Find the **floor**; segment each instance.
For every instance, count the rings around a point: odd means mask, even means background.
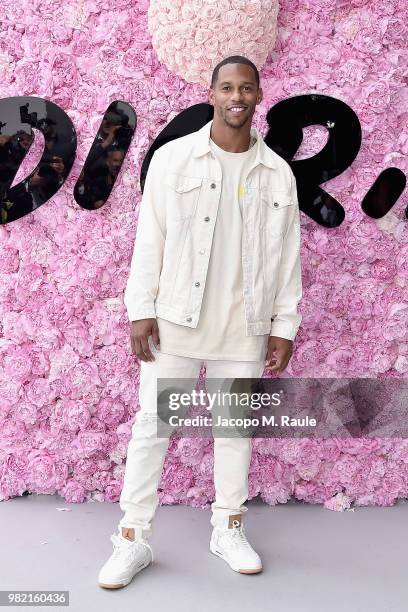
[[[0,577],[3,590],[69,590],[70,601],[68,609],[72,612],[99,611],[164,611],[191,612],[232,611],[321,612],[377,612],[406,611],[408,607],[407,552],[408,534],[408,501],[402,500],[390,508],[368,507],[337,513],[316,505],[310,505],[295,501],[273,507],[265,504],[258,498],[245,503],[249,510],[245,518],[247,538],[263,559],[264,571],[258,575],[243,575],[233,572],[223,560],[208,551],[210,532],[210,509],[202,510],[184,506],[162,506],[158,508],[150,541],[155,555],[154,563],[137,575],[127,588],[108,591],[97,586],[97,572],[111,553],[112,545],[109,539],[122,515],[118,504],[93,502],[81,504],[68,504],[58,495],[28,495],[0,503]],[[38,610],[59,609],[39,605]],[[70,512],[55,509],[70,508]]]

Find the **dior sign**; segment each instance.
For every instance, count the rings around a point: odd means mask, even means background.
[[[316,94],[309,94],[292,97],[281,101],[269,110],[266,117],[269,128],[264,140],[266,144],[289,163],[296,178],[300,209],[318,224],[328,228],[337,227],[344,221],[346,201],[342,203],[325,191],[323,185],[344,172],[357,157],[361,144],[361,126],[357,116],[347,104],[333,97]],[[52,102],[39,97],[8,97],[0,100],[0,224],[15,221],[38,208],[52,198],[62,186],[70,173],[76,155],[77,141],[75,127],[66,112]],[[127,102],[115,101],[108,106],[74,188],[74,197],[79,206],[89,210],[97,210],[107,203],[132,140],[137,124],[136,112]],[[381,218],[394,206],[405,187],[407,177],[399,168],[391,167],[382,171],[368,190],[362,201],[362,210],[372,218]],[[143,189],[149,163],[155,150],[167,142],[199,129],[213,117],[213,107],[206,103],[200,103],[184,110],[166,126],[149,148],[142,163],[140,182]],[[328,140],[322,150],[310,158],[292,161],[303,139],[303,128],[312,125],[322,125],[328,130]],[[11,186],[19,168],[34,139],[33,129],[40,131],[44,138],[43,154],[36,168],[17,185]],[[408,207],[404,214],[408,218]]]

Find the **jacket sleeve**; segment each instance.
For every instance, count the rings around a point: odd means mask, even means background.
[[[152,156],[146,176],[143,193],[140,205],[135,242],[131,263],[129,276],[124,295],[124,301],[130,321],[156,317],[155,306],[155,301],[158,289],[163,257],[164,246],[166,231],[166,215],[164,194],[162,189],[161,178],[163,174],[163,165],[161,153],[157,149]]]
[[[291,169],[291,182],[290,191],[293,202],[291,206],[291,214],[286,232],[284,236],[278,276],[278,282],[273,309],[270,336],[274,336],[292,340],[296,337],[302,318],[298,311],[298,304],[302,297],[301,261],[300,256],[300,214],[297,193],[296,180]]]

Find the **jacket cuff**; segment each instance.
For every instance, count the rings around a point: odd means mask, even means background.
[[[143,319],[152,318],[156,318],[156,312],[154,306],[150,307],[139,308],[131,306],[127,308],[128,317],[130,322]]]
[[[293,341],[296,335],[297,331],[292,324],[286,321],[274,320],[271,324],[271,329],[269,335],[278,337]]]

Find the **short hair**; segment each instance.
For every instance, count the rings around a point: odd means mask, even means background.
[[[212,72],[211,83],[211,88],[214,88],[216,82],[218,78],[219,70],[222,66],[228,64],[233,63],[237,63],[249,65],[254,71],[258,89],[259,87],[260,79],[258,70],[254,63],[246,57],[238,55],[233,55],[235,56],[230,56],[224,59],[216,65]]]

